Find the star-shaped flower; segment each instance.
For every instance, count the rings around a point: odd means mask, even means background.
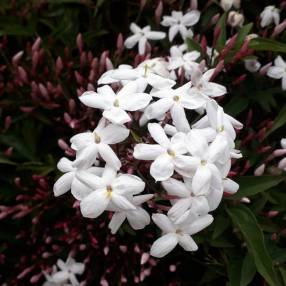
[[[97,93],[92,91],[88,91],[78,98],[86,105],[94,108],[98,108],[104,110],[103,116],[111,122],[117,124],[123,124],[132,120],[126,111],[134,111],[145,108],[148,105],[152,98],[149,94],[145,93],[141,93],[137,92],[138,86],[135,82],[131,82],[122,87],[122,88],[117,94],[113,91],[111,87],[106,85],[97,89]]]
[[[100,121],[97,126],[93,132],[87,132],[78,134],[74,136],[70,139],[72,149],[77,150],[77,157],[74,163],[74,166],[81,167],[87,164],[92,165],[96,159],[100,157],[109,165],[118,170],[122,166],[120,161],[112,149],[109,145],[114,144],[121,142],[127,138],[129,134],[129,130],[124,126],[113,124],[107,124],[107,122],[103,117]]]
[[[193,221],[187,221],[181,224],[177,224],[172,221],[169,217],[163,214],[153,214],[152,219],[157,226],[163,231],[162,236],[154,242],[151,248],[150,253],[152,256],[160,258],[166,255],[173,250],[178,243],[182,247],[187,251],[195,251],[199,248],[193,239],[192,239],[191,235],[195,234],[210,225],[213,221],[213,217],[209,214],[199,217]]]
[[[193,26],[199,21],[200,16],[200,12],[197,10],[193,10],[188,12],[184,15],[181,11],[172,11],[171,16],[163,16],[163,20],[160,24],[167,27],[171,27],[169,29],[169,40],[172,41],[175,37],[177,33],[180,33],[182,38],[185,39],[187,36],[192,37],[193,35],[193,31],[187,28]]]
[[[267,72],[267,75],[272,78],[277,79],[281,79],[282,81],[282,89],[285,90],[286,90],[286,62],[281,58],[283,57],[279,56],[274,60],[274,66],[270,67]]]
[[[150,223],[150,217],[147,211],[144,210],[141,206],[142,204],[151,199],[155,195],[151,194],[146,194],[148,195],[129,196],[127,197],[132,204],[137,208],[133,210],[126,210],[122,211],[115,208],[113,211],[115,211],[109,224],[109,228],[111,229],[111,233],[114,234],[116,233],[124,221],[127,219],[132,228],[136,230],[141,229],[142,229],[147,225]]]
[[[130,28],[130,29],[133,34],[133,35],[129,37],[125,40],[124,44],[127,49],[131,49],[132,48],[138,43],[138,50],[139,54],[143,55],[145,52],[146,43],[150,40],[159,40],[164,39],[166,35],[164,32],[156,31],[151,31],[151,27],[149,26],[145,26],[144,28],[140,28],[139,26],[134,23],[131,23]]]
[[[127,198],[128,195],[133,195],[141,193],[145,187],[145,183],[138,177],[133,175],[125,174],[118,174],[114,169],[107,165],[106,165],[101,177],[95,175],[87,172],[82,173],[78,172],[76,177],[93,191],[81,201],[80,206],[81,212],[84,217],[92,218],[96,218],[106,210],[111,210],[115,208],[122,211],[129,210],[136,210],[136,208]]]
[[[185,141],[185,134],[181,133],[176,133],[170,140],[166,135],[163,129],[159,124],[155,123],[148,123],[148,129],[152,137],[157,144],[148,144],[140,143],[135,146],[133,155],[136,159],[143,160],[154,160],[150,168],[150,173],[156,181],[163,181],[171,177],[175,170],[182,175],[188,176],[193,166],[193,161],[192,157],[188,156],[184,156],[187,152]]]

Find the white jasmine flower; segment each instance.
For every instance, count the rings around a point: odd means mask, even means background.
[[[224,10],[225,11],[229,11],[232,7],[233,6],[237,9],[241,8],[240,7],[240,0],[222,0],[220,1],[220,5]]]
[[[159,124],[155,123],[148,123],[148,129],[152,138],[159,144],[146,144],[140,143],[135,146],[133,155],[136,159],[143,160],[154,160],[150,168],[150,173],[156,181],[163,181],[171,177],[175,170],[182,175],[188,176],[190,169],[193,165],[193,159],[188,156],[182,155],[188,152],[187,151],[184,140],[186,136],[182,133],[176,133],[170,140],[166,135],[163,129]]]
[[[199,94],[206,97],[206,98],[211,97],[216,97],[224,95],[227,92],[225,87],[216,83],[210,82],[210,80],[213,74],[214,70],[213,68],[209,70],[204,73],[202,73],[200,69],[194,69],[191,75],[191,80],[192,84],[191,93],[195,94]]]
[[[217,189],[221,189],[222,181],[220,172],[217,167],[216,163],[220,157],[225,158],[225,154],[229,154],[228,147],[228,143],[224,136],[217,136],[213,142],[208,146],[207,141],[203,135],[197,130],[191,130],[188,134],[186,138],[186,145],[190,153],[193,157],[194,173],[192,183],[192,190],[195,195],[205,195],[209,194],[211,187]]]
[[[230,26],[235,27],[242,27],[244,22],[244,18],[243,14],[239,13],[235,11],[230,11],[228,15],[228,19],[227,21]]]
[[[187,27],[189,27],[193,26],[199,21],[200,17],[200,12],[198,10],[194,10],[187,12],[184,16],[181,11],[172,11],[171,16],[163,16],[163,20],[160,24],[167,27],[171,27],[169,29],[169,40],[172,42],[177,33],[180,33],[182,38],[184,39],[188,36],[192,37],[193,36],[193,32],[192,31],[187,29]]]
[[[223,191],[229,194],[234,194],[238,191],[239,187],[239,185],[234,181],[228,178],[224,178],[226,179],[223,179]]]
[[[121,163],[116,155],[112,149],[109,145],[114,144],[121,142],[127,138],[129,134],[129,130],[125,127],[120,125],[110,124],[106,125],[106,121],[103,117],[100,121],[97,126],[93,132],[87,132],[78,134],[74,136],[70,139],[71,145],[72,148],[77,151],[77,157],[74,163],[74,166],[82,167],[84,165],[89,163],[91,165],[100,156],[106,163],[112,167],[117,170],[121,167]]]
[[[170,87],[174,86],[176,83],[175,81],[169,78],[171,76],[166,77],[167,73],[166,67],[165,63],[163,63],[162,59],[154,59],[152,60],[147,60],[141,63],[138,67],[134,68],[128,68],[126,67],[114,70],[107,75],[102,75],[98,82],[99,84],[106,83],[111,83],[121,81],[133,81],[133,84],[137,84],[138,91],[144,91],[148,84],[153,87],[158,89]]]
[[[93,174],[85,172],[84,173],[78,172],[76,177],[85,184],[93,191],[81,201],[80,206],[81,212],[84,217],[93,218],[97,217],[104,212],[104,210],[117,208],[121,210],[136,210],[136,208],[127,198],[128,195],[134,195],[142,192],[145,187],[145,183],[141,179],[136,176],[127,174],[118,174],[114,169],[107,165],[106,165],[101,178]]]
[[[48,281],[43,284],[45,286],[54,286],[59,285],[57,286],[66,285],[78,286],[80,285],[76,277],[76,275],[80,275],[84,272],[85,266],[83,263],[79,263],[69,256],[66,262],[65,262],[58,258],[57,265],[59,269],[59,271],[58,272],[55,266],[53,272],[51,275],[44,273],[47,280]]]
[[[155,31],[151,31],[151,27],[149,26],[145,26],[144,28],[140,28],[139,26],[134,23],[131,23],[130,28],[131,32],[135,35],[133,35],[129,37],[125,40],[124,44],[127,49],[131,49],[132,48],[138,43],[138,48],[139,54],[144,55],[145,51],[146,44],[148,40],[160,40],[165,38],[166,34],[163,32]]]
[[[224,135],[231,140],[229,140],[230,145],[234,145],[232,143],[236,136],[235,128],[239,130],[243,128],[243,127],[242,123],[241,123],[229,115],[224,113],[223,108],[216,103],[216,101],[212,100],[207,103],[206,108],[207,114],[198,121],[191,127],[196,128],[206,128],[210,126],[215,131],[217,135],[220,134]]]
[[[283,57],[279,56],[274,60],[274,66],[272,66],[268,69],[267,74],[270,77],[276,79],[282,79],[282,89],[285,90],[286,90],[286,62],[281,58]]]
[[[274,6],[267,6],[267,8],[266,6],[261,14],[260,13],[261,20],[260,24],[263,28],[273,23],[277,26],[279,24],[280,20],[280,10]]]
[[[215,63],[216,58],[220,55],[219,54],[217,50],[213,48],[209,47],[206,48],[206,53],[210,61],[210,65],[213,66]]]
[[[144,210],[141,206],[142,204],[151,199],[155,195],[151,194],[146,194],[148,195],[129,196],[127,197],[131,203],[135,206],[136,209],[132,210],[126,210],[124,211],[116,209],[112,210],[115,211],[109,224],[109,228],[111,229],[111,233],[114,234],[116,233],[124,221],[127,219],[132,228],[136,230],[141,229],[142,229],[147,225],[150,223],[150,217],[147,211]]]
[[[184,182],[171,178],[167,180],[162,182],[162,186],[167,192],[167,193],[178,198],[171,200],[172,206],[168,212],[168,216],[177,223],[182,223],[191,216],[194,218],[199,215],[204,215],[211,211],[209,205],[208,200],[206,196],[195,196],[192,191],[192,179],[184,177]],[[221,194],[219,200],[221,200]]]
[[[145,109],[144,113],[149,120],[154,118],[158,118],[170,110],[171,116],[174,124],[179,131],[183,131],[188,130],[189,126],[188,121],[186,117],[184,109],[197,109],[204,106],[207,100],[199,94],[194,94],[190,93],[191,82],[190,82],[176,89],[163,89],[151,93],[152,96],[160,98],[159,100],[151,104]]]
[[[193,51],[185,53],[183,53],[182,49],[178,46],[172,46],[170,50],[169,64],[168,67],[171,70],[179,69],[179,74],[181,74],[183,69],[185,74],[186,79],[190,79],[190,76],[193,70],[194,69],[199,67],[199,64],[195,62],[200,56],[200,53],[197,51]]]
[[[72,164],[73,162],[66,158],[61,158],[57,165],[58,169],[65,174],[60,177],[56,182],[53,189],[55,197],[62,195],[70,190],[75,199],[80,200],[89,194],[91,191],[89,188],[77,179],[76,175],[78,171],[84,171],[89,172],[99,176],[103,173],[103,168],[99,167],[91,167],[85,168],[85,166],[82,168],[78,168]]]
[[[161,214],[153,214],[152,219],[157,226],[163,231],[162,236],[154,242],[151,248],[150,253],[152,256],[160,258],[166,255],[173,250],[178,243],[182,247],[187,251],[197,251],[198,247],[194,240],[190,236],[202,230],[208,226],[213,222],[213,218],[211,215],[207,215],[200,217],[193,221],[180,224],[176,224],[170,220],[170,218],[165,215]]]
[[[253,73],[258,71],[259,70],[261,66],[260,62],[255,59],[246,59],[245,61],[244,59],[244,64],[247,71],[248,69],[248,71]]]
[[[79,98],[81,102],[88,106],[95,108],[104,109],[103,117],[116,124],[123,124],[132,120],[126,111],[135,111],[143,108],[148,105],[152,98],[149,94],[145,93],[138,93],[137,91],[138,87],[136,83],[131,82],[122,87],[122,88],[116,95],[111,87],[106,85],[97,89],[97,93],[92,91],[87,91]]]
[[[286,149],[286,138],[282,138],[280,142],[282,148],[285,149]]]

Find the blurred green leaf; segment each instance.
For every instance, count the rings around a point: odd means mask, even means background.
[[[241,271],[240,286],[247,286],[253,279],[256,273],[256,269],[254,261],[252,255],[249,253],[247,253],[243,261]]]
[[[226,41],[226,21],[227,13],[225,12],[221,17],[218,22],[216,28],[220,28],[220,33],[216,43],[216,49],[219,51],[224,48]]]
[[[241,28],[238,33],[237,36],[235,44],[233,48],[234,51],[238,51],[241,47],[246,37],[250,32],[253,26],[253,23],[249,23]]]
[[[201,54],[201,48],[200,44],[196,42],[191,38],[187,38],[186,40],[188,48],[188,51],[199,51]]]
[[[249,44],[249,48],[250,48],[257,51],[270,51],[275,52],[286,53],[286,44],[270,39],[262,38],[259,37],[252,39]]]
[[[239,199],[246,196],[252,196],[259,193],[266,191],[282,182],[286,178],[285,175],[281,175],[283,176],[245,176],[239,177],[235,180],[239,185],[240,187],[237,193],[233,195],[228,197],[228,199],[235,200],[235,199]]]
[[[258,224],[254,214],[244,205],[240,205],[226,209],[235,225],[237,225],[242,233],[246,242],[248,250],[253,256],[254,261],[258,272],[262,275],[269,285],[274,286],[279,285],[276,273],[275,273],[272,260],[265,246],[264,237],[262,232]]]
[[[268,131],[266,134],[267,137],[269,135],[279,128],[285,125],[286,123],[286,106],[284,106],[280,111],[278,115],[275,119],[272,126]]]

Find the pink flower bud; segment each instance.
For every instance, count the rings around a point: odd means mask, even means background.
[[[260,69],[259,74],[263,76],[266,75],[266,74],[268,70],[272,65],[272,63],[269,63],[265,65]]]
[[[196,0],[191,0],[190,3],[190,9],[193,10],[197,10],[198,6],[198,1]]]
[[[56,75],[59,75],[61,72],[63,68],[64,67],[63,62],[61,58],[62,57],[58,57],[56,61]]]
[[[77,46],[80,52],[82,52],[84,47],[82,34],[80,32],[77,36],[76,41]]]
[[[286,29],[286,20],[284,20],[284,21],[275,27],[273,32],[271,36],[273,38],[275,38],[276,37]]]
[[[40,37],[38,37],[32,46],[32,51],[33,53],[37,51],[38,50],[40,46],[42,41]]]
[[[265,168],[265,166],[267,165],[263,164],[261,165],[257,168],[255,169],[254,174],[256,176],[262,176],[264,174]]]
[[[141,257],[141,259],[140,264],[143,265],[147,262],[150,256],[149,253],[143,253]]]
[[[117,48],[120,52],[121,51],[124,49],[124,43],[122,33],[119,33],[117,39]]]
[[[155,17],[156,25],[158,26],[160,22],[163,11],[163,3],[164,2],[160,1],[157,6],[155,12]]]
[[[16,66],[17,66],[18,63],[22,57],[24,53],[25,52],[21,51],[17,53],[13,56],[12,61],[13,65]]]
[[[22,82],[27,83],[28,83],[28,77],[27,73],[23,67],[22,66],[18,66],[18,70],[19,76],[22,81]]]

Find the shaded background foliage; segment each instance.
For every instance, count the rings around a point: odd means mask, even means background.
[[[197,253],[186,253],[179,248],[162,260],[144,259],[157,232],[152,226],[134,233],[126,224],[115,237],[111,235],[106,227],[107,217],[94,220],[83,219],[70,195],[55,199],[52,192],[53,182],[60,175],[56,169],[56,163],[63,154],[73,155],[66,143],[73,134],[92,128],[100,116],[80,104],[78,97],[84,90],[93,88],[99,75],[106,70],[105,60],[108,56],[116,67],[120,63],[133,63],[136,52],[123,52],[116,44],[119,32],[127,36],[130,22],[135,21],[143,25],[148,23],[155,27],[154,13],[159,1],[79,0],[14,1],[2,0],[0,6],[0,191],[0,282],[9,285],[41,285],[43,281],[42,271],[52,266],[58,257],[65,258],[71,250],[77,260],[86,262],[86,271],[82,277],[88,285],[99,285],[100,281],[106,280],[111,285],[134,285],[228,285],[232,286],[257,285],[286,285],[286,246],[285,211],[286,207],[285,174],[273,166],[269,166],[264,177],[254,177],[253,172],[279,145],[279,141],[285,134],[286,113],[285,100],[286,94],[282,91],[278,82],[257,74],[246,73],[241,58],[233,66],[229,63],[232,57],[225,57],[227,72],[216,79],[228,87],[229,95],[222,100],[226,111],[243,122],[245,127],[238,137],[238,145],[245,157],[234,165],[232,174],[241,186],[240,192],[232,197],[227,197],[214,213],[215,221],[208,229],[194,237],[201,244]],[[246,35],[251,32],[258,32],[258,15],[266,5],[283,3],[283,1],[245,1],[241,5],[248,23],[253,22],[253,27],[248,26],[241,29],[239,40],[232,55],[239,51]],[[276,41],[255,43],[251,46],[263,64],[270,62],[278,54],[285,54],[286,36],[284,31]],[[195,30],[204,33],[211,46],[214,30],[207,28],[211,18],[222,11],[215,1],[198,1],[202,16]],[[174,9],[188,9],[189,1],[170,1],[164,1],[164,15]],[[236,32],[226,28],[222,17],[218,23],[228,36]],[[13,60],[13,56],[20,51],[25,51],[20,60]],[[241,204],[240,198],[248,196],[251,204]],[[163,50],[168,47],[167,39],[158,45]],[[194,40],[188,44],[194,48],[200,48]],[[221,50],[227,40],[220,36]],[[34,43],[38,37],[42,39],[41,43]],[[161,190],[159,184],[151,187]]]

